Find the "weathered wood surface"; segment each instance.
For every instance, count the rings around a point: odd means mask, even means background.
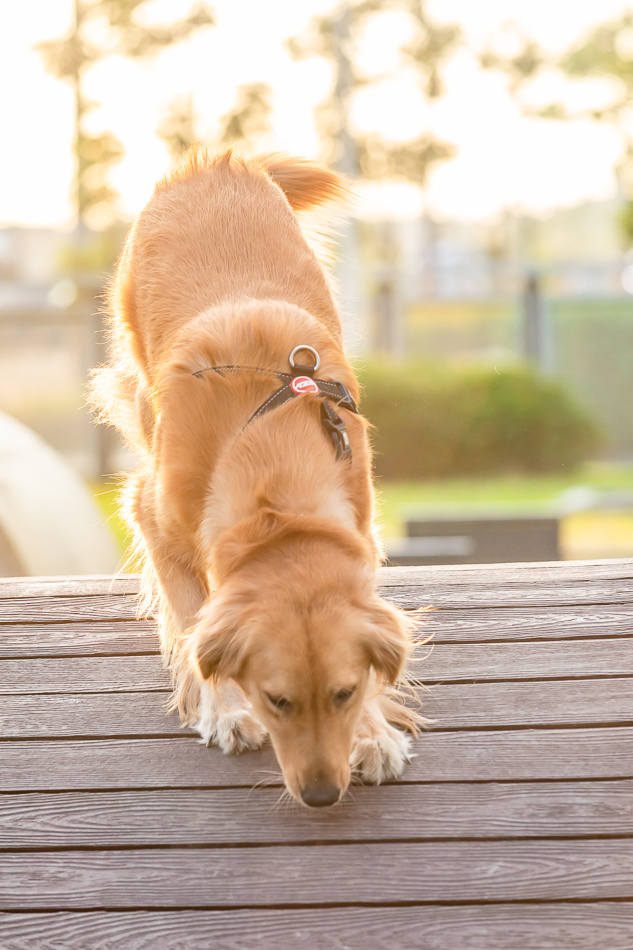
[[[46,793],[6,795],[0,811],[0,839],[5,847],[17,849],[46,848],[88,848],[231,844],[314,843],[322,841],[438,840],[536,838],[588,838],[633,835],[633,779],[586,782],[449,783],[385,785],[378,788],[358,786],[333,812],[308,811],[287,801],[278,807],[281,788],[192,789]]]
[[[633,724],[633,682],[627,677],[580,679],[571,690],[568,681],[535,682],[445,683],[416,690],[422,710],[433,722],[433,731],[509,727],[521,722],[521,726]],[[151,692],[77,693],[0,696],[0,737],[19,739],[167,736],[193,734],[190,729],[182,727],[176,715],[167,713],[169,693],[156,690]]]
[[[381,569],[378,580],[382,595],[417,614],[421,644],[409,670],[426,715],[436,722],[413,746],[416,754],[401,780],[379,788],[355,787],[341,806],[315,814],[284,800],[278,769],[270,749],[233,758],[205,748],[166,711],[169,686],[152,620],[135,620],[138,577],[0,580],[0,850],[0,947],[5,950],[131,950],[273,949],[506,950],[631,950],[633,935],[633,560],[600,562]]]
[[[43,946],[57,950],[241,950],[420,950],[591,950],[630,950],[633,925],[633,908],[627,903],[607,901],[599,903],[507,904],[454,906],[430,905],[387,907],[299,908],[292,910],[241,909],[226,911],[36,913],[0,914],[0,928],[7,950],[32,950]]]
[[[0,907],[23,909],[169,908],[190,907],[217,909],[226,907],[353,903],[360,899],[367,904],[510,901],[515,900],[617,899],[629,897],[633,889],[633,839],[567,840],[563,848],[559,841],[396,842],[337,844],[320,847],[275,845],[272,855],[268,847],[96,850],[14,853],[4,854],[0,879]]]
[[[423,684],[447,683],[459,681],[494,681],[604,677],[627,677],[633,675],[633,654],[628,641],[620,638],[592,640],[554,642],[454,644],[425,644],[417,649],[415,658],[409,665],[408,678]],[[169,690],[170,686],[169,674],[156,654],[139,654],[131,656],[46,657],[2,660],[2,679],[0,683],[0,695],[16,694],[108,692]]]

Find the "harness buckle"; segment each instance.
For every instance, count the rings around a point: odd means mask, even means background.
[[[321,420],[323,427],[328,435],[336,453],[336,458],[341,460],[351,458],[352,452],[349,438],[344,421],[341,418],[329,404],[325,398],[321,403]]]

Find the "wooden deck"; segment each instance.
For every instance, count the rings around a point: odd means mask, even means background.
[[[381,593],[407,610],[433,604],[423,633],[435,635],[433,652],[414,670],[425,684],[424,711],[438,723],[416,743],[416,754],[402,781],[378,788],[356,786],[341,805],[324,813],[278,803],[280,786],[251,788],[276,767],[270,750],[232,758],[204,748],[163,711],[169,681],[160,663],[153,624],[135,620],[135,578],[0,581],[0,790],[0,947],[4,950],[367,950],[535,950],[632,950],[633,937],[633,560],[572,563],[382,569]]]

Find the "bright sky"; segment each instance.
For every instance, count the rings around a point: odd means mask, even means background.
[[[330,10],[333,0],[210,0],[218,25],[142,64],[113,57],[90,72],[87,97],[103,104],[91,114],[92,131],[112,130],[123,142],[127,154],[110,176],[126,215],[136,214],[150,194],[154,183],[169,167],[167,152],[155,133],[167,104],[175,98],[193,94],[196,111],[203,117],[202,132],[212,137],[220,116],[233,106],[237,85],[260,81],[272,86],[274,99],[273,136],[266,146],[309,157],[318,157],[319,147],[312,110],[326,94],[332,77],[328,66],[317,58],[294,63],[283,44],[288,37],[302,33],[312,15]],[[434,171],[426,200],[436,215],[468,219],[491,217],[504,208],[522,208],[537,212],[590,199],[604,199],[614,194],[613,166],[619,156],[620,142],[613,130],[585,121],[566,123],[523,119],[500,77],[480,71],[473,55],[462,53],[451,64],[447,74],[448,96],[430,112],[417,96],[410,77],[383,82],[375,91],[361,94],[356,101],[352,119],[359,125],[400,139],[419,134],[425,123],[457,146],[457,157]],[[1,5],[0,21],[0,127],[3,141],[0,192],[0,225],[65,226],[73,220],[69,197],[73,165],[71,150],[73,105],[69,86],[47,75],[33,44],[64,34],[71,21],[71,0],[22,0]],[[428,9],[437,21],[458,21],[474,48],[514,20],[550,51],[562,50],[581,37],[589,26],[633,8],[633,0],[429,0]],[[391,68],[406,26],[402,15],[394,11],[375,21],[364,37],[361,51],[366,71],[378,74]],[[421,208],[421,195],[405,185],[366,189],[361,209],[367,215],[416,213]],[[577,92],[576,106],[604,101],[610,89],[594,81]],[[183,0],[155,0],[155,14],[169,21],[188,9]],[[542,81],[543,103],[560,92],[556,76]]]

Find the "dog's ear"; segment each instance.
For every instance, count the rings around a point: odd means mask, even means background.
[[[379,677],[392,686],[400,676],[412,648],[411,638],[408,634],[408,625],[406,620],[397,609],[378,599],[370,609],[364,636],[364,645],[368,653],[371,664]]]
[[[198,667],[203,678],[224,679],[237,677],[248,654],[250,639],[250,633],[242,605],[234,602],[228,598],[217,597],[201,612],[199,621],[193,631],[191,647],[193,660]]]

